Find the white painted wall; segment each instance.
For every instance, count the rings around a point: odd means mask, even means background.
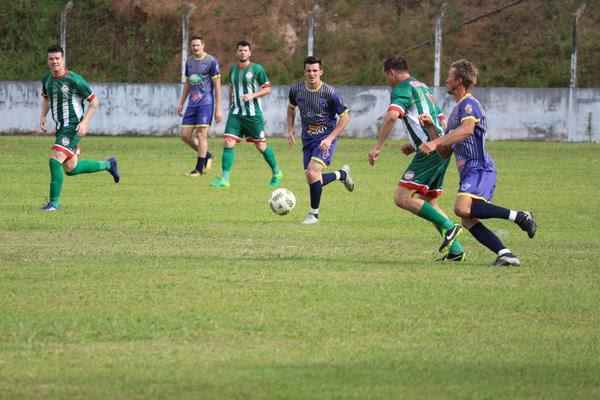
[[[475,88],[474,93],[486,110],[490,140],[567,140],[567,117],[568,89],[504,88]],[[170,136],[178,134],[180,119],[176,113],[181,86],[177,84],[135,84],[102,83],[91,85],[102,105],[89,126],[89,133],[107,135],[145,135]],[[0,134],[23,134],[37,131],[41,106],[41,82],[26,82],[0,81]],[[351,121],[344,133],[345,136],[374,138],[389,103],[389,89],[385,87],[342,86],[338,88],[351,111]],[[587,132],[590,114],[594,141],[600,140],[600,89],[577,89],[575,97],[577,127],[574,141],[589,141]],[[284,136],[286,132],[286,111],[289,86],[274,86],[272,94],[263,98],[266,123],[267,136]],[[453,98],[444,93],[444,88],[435,88],[442,107],[447,115],[455,104]],[[225,120],[211,127],[209,134],[218,136],[224,132]],[[397,124],[393,138],[401,138],[404,134],[401,124]],[[227,110],[228,88],[223,85],[223,109]]]

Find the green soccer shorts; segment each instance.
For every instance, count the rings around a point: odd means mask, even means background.
[[[67,156],[65,162],[69,160],[75,156],[80,154],[80,148],[78,144],[81,138],[78,136],[74,126],[68,126],[57,131],[55,135],[56,137],[54,144],[51,148],[53,150],[59,151]]]
[[[410,188],[425,196],[436,197],[441,196],[444,177],[449,164],[450,158],[445,159],[435,152],[425,155],[420,152],[417,152],[398,184],[401,186]]]
[[[240,143],[244,137],[249,142],[265,142],[264,121],[262,116],[241,116],[230,113],[226,125],[224,137]]]

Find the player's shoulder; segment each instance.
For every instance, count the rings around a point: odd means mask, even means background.
[[[42,81],[45,82],[51,79],[52,75],[51,72],[46,72],[42,77]]]
[[[81,75],[73,71],[70,71],[70,69],[64,77],[72,81],[79,82],[88,83],[86,79]]]
[[[482,111],[483,109],[479,100],[469,93],[468,95],[464,97],[460,103],[460,109],[465,111],[465,112],[469,113],[473,110],[477,110]]]
[[[290,91],[297,92],[298,92],[305,89],[305,84],[304,80],[303,80],[292,84],[290,87]]]

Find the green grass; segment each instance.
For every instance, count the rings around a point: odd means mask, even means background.
[[[494,220],[488,223],[523,261],[521,268],[490,268],[494,256],[467,234],[460,236],[469,258],[459,266],[434,264],[439,237],[427,223],[395,207],[390,199],[396,183],[409,160],[400,154],[398,142],[387,147],[375,169],[368,166],[366,154],[373,141],[341,139],[334,165],[350,162],[357,188],[351,195],[336,181],[324,191],[319,226],[300,226],[308,205],[307,187],[303,180],[299,146],[290,150],[282,139],[271,141],[285,174],[283,184],[297,194],[298,206],[288,217],[272,215],[267,206],[269,171],[259,154],[248,144],[238,145],[230,189],[208,188],[215,176],[193,179],[182,175],[193,166],[193,155],[177,138],[132,138],[90,137],[83,140],[83,158],[102,159],[114,154],[120,158],[123,181],[116,186],[107,173],[66,177],[60,213],[38,213],[48,186],[47,158],[51,137],[0,137],[2,161],[0,227],[0,399],[45,398],[152,399],[461,398],[598,398],[600,394],[599,336],[600,288],[597,268],[600,245],[598,235],[600,158],[599,145],[510,142],[489,143],[500,172],[495,202],[515,208],[533,210],[539,222],[538,236],[532,241],[512,223]],[[452,166],[447,175],[447,192],[440,205],[451,212],[458,175]],[[211,139],[211,146],[221,156],[221,139]]]

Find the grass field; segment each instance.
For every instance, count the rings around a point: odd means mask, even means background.
[[[193,155],[177,138],[85,138],[83,158],[102,159],[115,154],[120,159],[122,182],[116,186],[107,173],[66,177],[60,213],[42,214],[38,210],[47,195],[49,176],[47,162],[51,137],[0,137],[1,162],[0,255],[0,398],[165,399],[329,399],[449,398],[482,399],[510,398],[578,399],[600,398],[600,287],[599,280],[600,149],[598,145],[510,142],[488,144],[500,170],[495,202],[512,208],[533,210],[539,223],[538,235],[532,241],[513,223],[496,220],[487,223],[522,260],[522,268],[489,268],[495,257],[466,233],[461,238],[469,257],[465,263],[444,266],[434,262],[439,239],[431,225],[395,207],[390,199],[397,181],[408,162],[395,142],[386,148],[376,168],[368,166],[366,154],[374,141],[342,139],[333,165],[350,164],[358,188],[350,194],[337,181],[324,189],[319,226],[301,226],[308,206],[308,191],[303,179],[300,148],[289,149],[283,140],[272,141],[284,173],[283,186],[297,193],[298,205],[288,217],[274,216],[267,206],[269,170],[251,144],[238,145],[230,189],[209,188],[218,171],[201,179],[182,176],[193,164]],[[451,213],[457,181],[456,169],[450,167],[441,206]],[[211,139],[211,146],[221,156],[221,139]]]

